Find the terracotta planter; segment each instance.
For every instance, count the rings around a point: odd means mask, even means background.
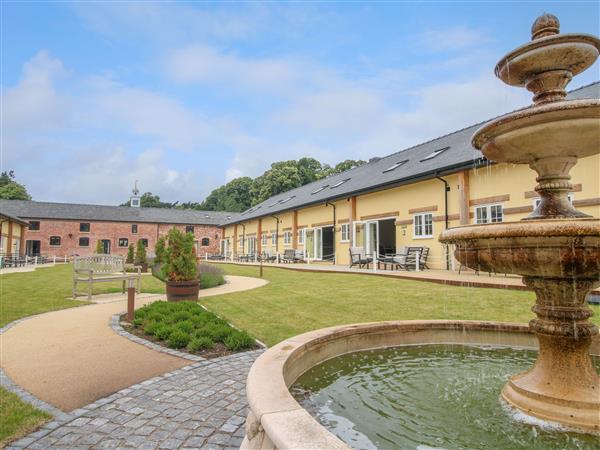
[[[184,281],[178,282],[166,281],[166,287],[167,301],[182,301],[186,300],[190,301],[194,301],[198,300],[198,296],[200,285],[198,280],[193,280],[189,281]]]

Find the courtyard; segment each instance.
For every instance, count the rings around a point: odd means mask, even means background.
[[[2,439],[4,445],[16,436],[26,435],[41,425],[40,429],[16,444],[36,448],[94,446],[108,449],[126,444],[146,448],[191,446],[221,449],[240,445],[247,408],[244,387],[248,369],[261,350],[241,353],[216,359],[194,361],[146,347],[121,334],[121,330],[108,318],[124,309],[124,303],[117,300],[120,286],[109,283],[94,288],[94,303],[69,300],[71,265],[63,264],[30,272],[2,275],[2,326],[38,313],[34,318],[20,322],[4,332],[21,333],[32,341],[22,347],[16,361],[13,352],[3,359],[3,368],[7,374],[21,363],[35,360],[33,376],[24,376],[25,396],[36,405],[44,396],[45,412],[32,408],[3,388]],[[449,286],[437,283],[346,273],[320,273],[264,267],[264,285],[247,290],[200,297],[199,303],[270,347],[285,339],[310,330],[350,323],[414,319],[485,320],[525,323],[530,319],[534,294],[527,291]],[[61,325],[72,332],[78,320],[88,332],[86,340],[62,346],[47,344],[55,349],[44,360],[44,346],[36,343],[35,334],[41,332],[62,334]],[[77,358],[56,370],[53,361],[72,360],[68,355],[78,351],[85,355],[96,346],[107,347],[89,361],[81,360],[82,371],[93,359],[114,358],[114,364],[108,363],[78,380]],[[164,285],[152,275],[145,275],[138,305],[163,298]],[[230,279],[258,279],[259,267],[250,265],[220,264]],[[120,352],[129,345],[141,349],[140,363],[110,354],[102,354],[114,347]],[[97,324],[91,327],[89,320],[99,308],[105,310]],[[138,367],[142,360],[152,367],[150,372]],[[3,386],[20,387],[3,377]],[[593,305],[595,323],[599,323],[598,307]]]

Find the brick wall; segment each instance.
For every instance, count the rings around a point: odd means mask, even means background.
[[[187,225],[137,223],[137,233],[132,233],[132,223],[123,222],[86,221],[74,220],[23,219],[28,221],[35,220],[40,222],[39,231],[26,229],[21,242],[21,254],[26,252],[26,240],[40,240],[40,254],[47,256],[55,256],[88,255],[94,253],[98,240],[110,240],[110,254],[127,256],[127,246],[119,247],[119,239],[126,238],[129,244],[135,244],[140,239],[148,239],[148,253],[153,254],[158,237],[166,235],[171,228],[175,227],[185,231]],[[201,257],[208,253],[213,254],[219,252],[222,230],[219,226],[205,225],[194,225],[194,236],[197,243],[197,254]],[[56,246],[50,245],[50,239],[53,235],[60,237],[60,245]],[[85,232],[80,231],[80,223],[90,223],[90,232]],[[89,237],[89,246],[79,246],[79,238]],[[203,237],[209,239],[209,245],[201,246]]]

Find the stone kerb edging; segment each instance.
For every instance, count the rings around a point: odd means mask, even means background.
[[[536,339],[526,324],[474,321],[421,320],[417,321],[393,321],[355,324],[332,327],[313,331],[287,339],[270,348],[255,361],[248,375],[246,392],[250,409],[246,424],[246,436],[240,449],[307,448],[324,448],[340,450],[350,450],[349,446],[324,427],[293,398],[288,388],[301,374],[325,360],[356,351],[407,345],[446,343],[506,345],[536,348]]]

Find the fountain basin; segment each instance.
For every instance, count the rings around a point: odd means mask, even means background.
[[[344,449],[351,448],[330,432],[297,403],[289,391],[289,387],[306,371],[322,362],[338,356],[363,350],[378,349],[407,345],[430,344],[465,344],[498,345],[532,348],[537,348],[537,339],[527,325],[508,323],[468,321],[435,321],[394,321],[358,324],[333,327],[309,332],[286,340],[276,345],[259,357],[250,370],[247,382],[247,393],[250,409],[246,424],[246,436],[241,448],[252,449],[315,448]],[[600,354],[600,338],[592,340],[592,354]]]
[[[534,220],[463,226],[444,231],[439,240],[444,243],[456,244],[455,257],[464,265],[473,269],[491,272],[519,274],[524,276],[572,278],[597,280],[599,285],[598,274],[600,270],[600,219],[574,219]]]
[[[557,156],[582,158],[598,153],[598,144],[600,140],[600,99],[587,99],[555,102],[529,107],[500,117],[481,127],[474,135],[472,141],[474,146],[480,149],[485,156],[492,161],[528,164],[540,159]]]

